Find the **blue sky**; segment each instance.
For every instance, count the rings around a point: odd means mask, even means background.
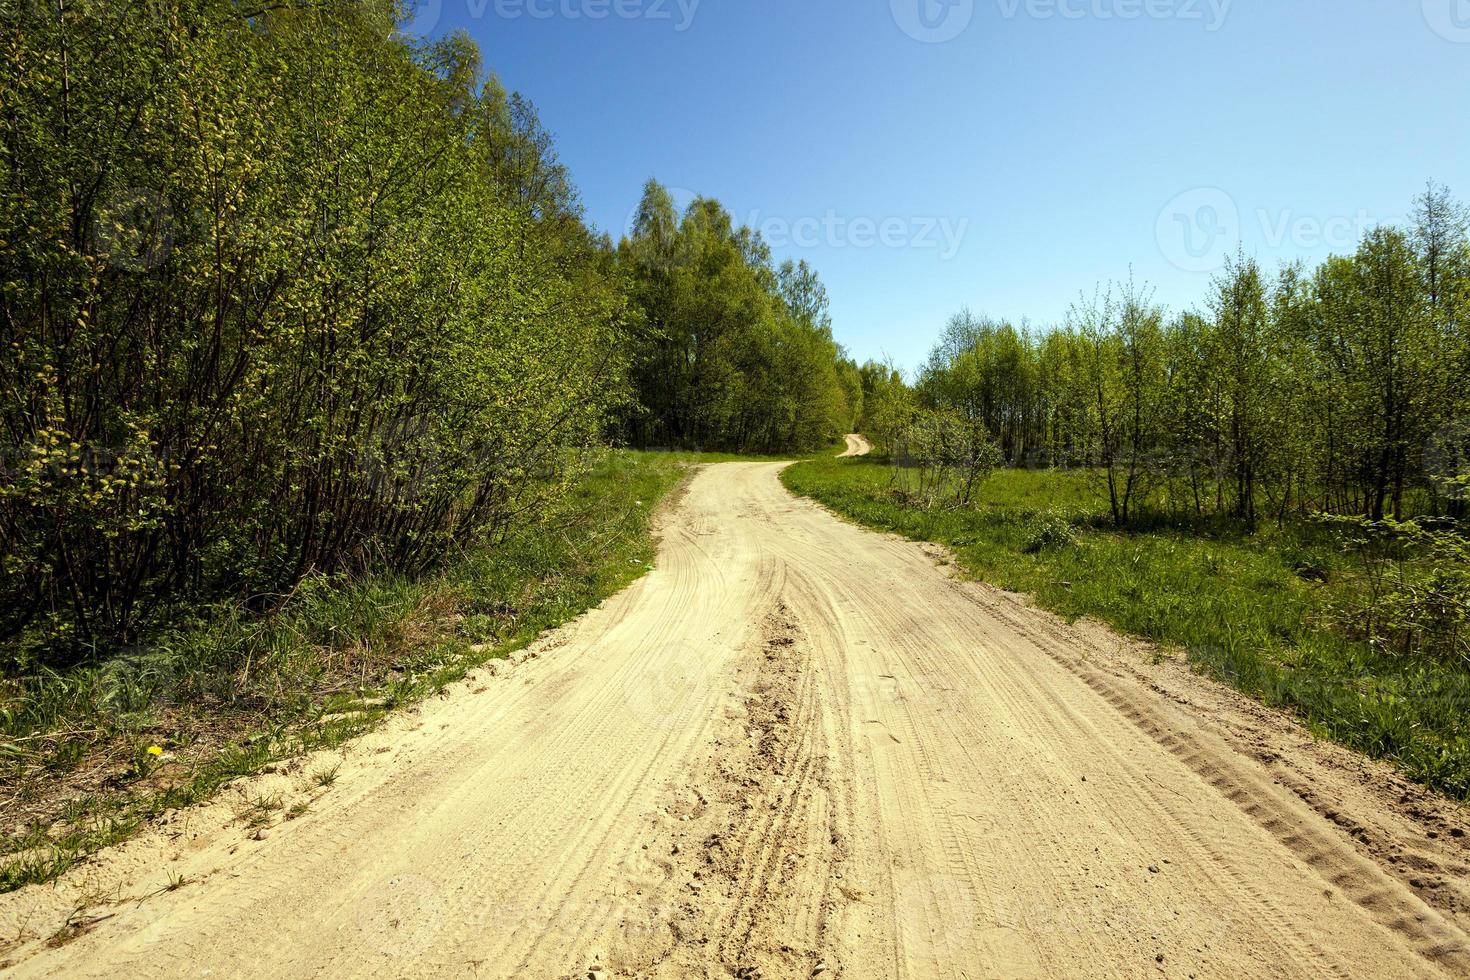
[[[1200,302],[1212,269],[1237,240],[1266,264],[1350,250],[1364,226],[1404,219],[1414,195],[1433,177],[1470,199],[1470,0],[421,0],[417,24],[435,34],[463,26],[480,42],[488,66],[536,103],[581,191],[590,221],[616,235],[624,228],[646,178],[719,198],[737,218],[765,229],[779,257],[808,258],[829,286],[837,338],[858,358],[890,356],[906,368],[919,364],[947,317],[961,307],[1043,326],[1059,321],[1080,291],[1133,274],[1174,310]]]

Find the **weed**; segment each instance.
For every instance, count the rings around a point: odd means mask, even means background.
[[[1070,522],[1058,514],[1048,514],[1033,521],[1023,548],[1024,553],[1033,555],[1048,550],[1055,550],[1075,546],[1077,542],[1077,536]]]
[[[240,812],[237,817],[248,826],[253,828],[257,828],[269,825],[272,821],[274,813],[282,809],[283,803],[280,794],[260,794],[251,798]]]

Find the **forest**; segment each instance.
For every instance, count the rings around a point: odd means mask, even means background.
[[[386,571],[414,575],[539,521],[575,486],[590,451],[605,444],[775,452],[809,449],[849,430],[861,408],[859,374],[832,339],[825,289],[807,264],[774,266],[768,247],[710,197],[677,214],[666,191],[650,181],[633,231],[621,242],[588,225],[570,177],[530,101],[501,87],[466,35],[428,42],[397,30],[405,11],[387,2],[344,0],[249,7],[209,0],[126,5],[89,0],[65,5],[17,4],[3,20],[8,72],[0,82],[1,323],[0,661],[13,676],[93,662],[139,645],[209,603],[269,613],[313,577]]]
[[[1227,262],[1197,309],[1170,314],[1153,301],[1149,288],[1127,280],[1079,297],[1063,326],[1039,331],[963,312],[953,317],[910,390],[872,398],[865,427],[888,449],[938,427],[949,435],[949,464],[964,470],[966,459],[1019,467],[1096,468],[1102,473],[1113,523],[1124,527],[1147,513],[1235,518],[1248,526],[1325,513],[1382,520],[1465,515],[1470,436],[1470,256],[1466,211],[1444,187],[1432,183],[1414,202],[1412,228],[1375,228],[1352,255],[1332,257],[1313,269],[1296,262],[1272,272],[1241,251]]]

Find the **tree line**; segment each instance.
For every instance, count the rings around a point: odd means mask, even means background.
[[[1470,452],[1470,253],[1466,211],[1445,188],[1432,183],[1415,201],[1413,227],[1370,230],[1352,255],[1331,257],[1313,269],[1294,262],[1269,275],[1254,258],[1239,252],[1213,280],[1202,308],[1171,315],[1131,280],[1082,296],[1059,328],[1038,331],[964,312],[951,319],[907,397],[883,418],[864,423],[889,448],[900,445],[916,413],[940,413],[957,420],[970,440],[991,440],[1009,465],[1099,468],[1115,523],[1126,525],[1147,508],[1179,515],[1225,515],[1253,526],[1260,520],[1315,513],[1358,515],[1375,521],[1421,515],[1464,516]]]
[[[432,42],[401,33],[403,10],[387,0],[319,0],[252,6],[216,0],[39,0],[9,6],[1,19],[6,66],[0,86],[0,444],[0,652],[11,669],[74,663],[146,639],[149,629],[197,603],[223,599],[271,609],[308,575],[385,569],[412,575],[533,521],[575,478],[579,451],[608,441],[778,451],[814,446],[851,426],[862,387],[831,337],[825,291],[806,265],[774,267],[763,243],[707,198],[680,217],[651,185],[635,232],[620,245],[588,226],[569,175],[531,104],[486,75],[475,45],[463,34]]]
[[[851,430],[862,410],[862,387],[858,370],[832,338],[828,293],[806,260],[773,265],[771,250],[756,231],[734,225],[730,214],[714,199],[698,198],[680,216],[668,191],[653,180],[646,187],[630,234],[616,253],[641,316],[630,347],[636,399],[620,420],[625,437],[635,445],[697,447],[771,453],[816,448]]]

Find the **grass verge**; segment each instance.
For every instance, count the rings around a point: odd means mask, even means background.
[[[7,815],[0,850],[0,892],[53,879],[100,848],[121,841],[162,812],[208,799],[228,783],[295,755],[334,746],[368,730],[389,711],[431,695],[486,661],[505,658],[544,631],[567,621],[629,584],[652,566],[655,545],[649,525],[653,509],[695,465],[724,458],[700,454],[617,451],[600,454],[587,475],[546,521],[513,534],[498,546],[467,553],[437,574],[417,579],[381,576],[355,581],[325,578],[308,581],[278,613],[261,619],[223,608],[94,667],[0,681],[0,811]]]
[[[1383,652],[1335,627],[1336,614],[1357,587],[1352,567],[1325,535],[1305,525],[1247,533],[1228,522],[1152,521],[1124,533],[1107,528],[1107,504],[1090,474],[1082,472],[999,470],[980,488],[972,507],[919,509],[895,489],[893,468],[879,460],[817,459],[787,469],[782,477],[788,487],[863,525],[949,546],[966,574],[1004,589],[1032,594],[1040,606],[1066,617],[1092,616],[1126,632],[1185,651],[1193,667],[1273,706],[1292,710],[1317,735],[1391,761],[1412,778],[1462,801],[1470,797],[1470,676],[1462,665]]]

